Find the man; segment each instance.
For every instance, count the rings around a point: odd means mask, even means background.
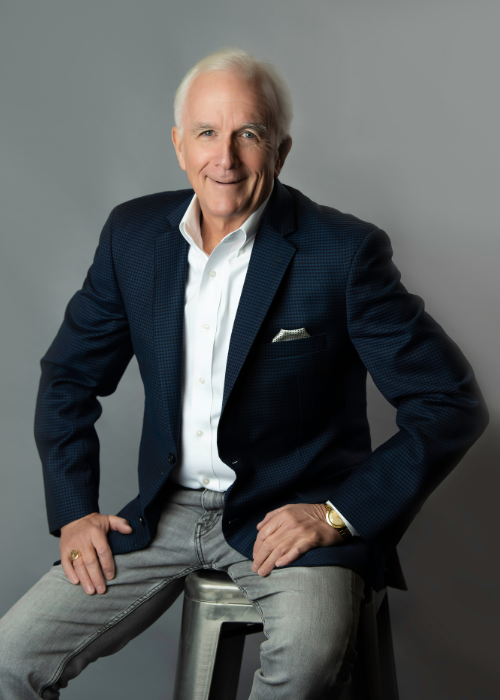
[[[43,359],[35,433],[44,469],[50,531],[60,537],[61,561],[2,619],[0,691],[5,698],[53,698],[92,660],[118,650],[160,616],[181,591],[183,578],[193,569],[213,567],[227,572],[262,614],[266,639],[261,648],[261,668],[255,675],[251,700],[330,697],[340,691],[353,659],[359,607],[365,583],[405,587],[394,548],[422,504],[486,427],[487,412],[469,364],[438,324],[425,313],[421,299],[408,293],[400,283],[386,234],[373,225],[318,204],[277,180],[290,149],[291,100],[286,86],[275,70],[237,49],[227,49],[205,58],[187,74],[176,95],[173,144],[193,190],[154,194],[117,206],[103,229],[98,250],[83,287],[69,303],[63,326]],[[134,353],[145,385],[146,403],[139,461],[140,494],[116,516],[98,514],[98,440],[93,426],[101,411],[97,397],[112,394]],[[367,368],[385,397],[398,409],[398,433],[372,453],[366,416],[365,382]]]

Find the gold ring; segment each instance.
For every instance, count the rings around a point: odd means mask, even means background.
[[[79,550],[72,550],[70,553],[70,557],[73,562],[81,556],[81,554]]]

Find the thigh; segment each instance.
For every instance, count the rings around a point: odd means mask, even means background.
[[[115,556],[116,577],[107,583],[107,591],[102,595],[87,595],[80,584],[76,586],[68,581],[60,565],[55,566],[28,591],[0,621],[0,697],[19,698],[57,698],[59,688],[64,687],[93,660],[116,652],[155,621],[174,601],[182,591],[184,578],[189,572],[201,567],[194,548],[194,534],[201,510],[194,505],[189,506],[169,501],[165,506],[154,542],[147,549]]]
[[[69,583],[60,565],[54,567],[17,602],[0,621],[0,697],[19,698],[57,698],[59,688],[64,687],[90,663],[100,657],[116,652],[155,621],[175,600],[183,588],[183,575],[152,584],[145,584],[109,586],[105,594],[89,596],[80,587]]]
[[[275,700],[292,697],[296,700],[334,698],[348,678],[356,657],[355,644],[360,605],[364,594],[364,580],[360,575],[348,568],[337,566],[315,567],[294,567],[273,570],[269,576],[261,577],[251,571],[251,562],[240,562],[229,568],[230,575],[261,615],[266,639],[261,646],[261,667],[255,674],[250,700]]]

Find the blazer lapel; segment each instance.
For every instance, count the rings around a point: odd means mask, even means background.
[[[221,416],[241,369],[287,269],[296,251],[295,247],[284,237],[295,228],[295,219],[293,197],[276,178],[274,189],[262,222],[256,235],[248,268],[233,327],[227,361]]]
[[[166,407],[166,425],[172,439],[173,445],[178,446],[181,411],[183,362],[184,311],[186,278],[187,274],[189,245],[179,230],[179,223],[189,203],[189,199],[174,212],[170,219],[172,228],[157,235],[155,243],[155,268],[153,308],[154,339],[160,388],[160,399]]]
[[[297,250],[284,237],[295,229],[295,219],[293,197],[276,178],[273,193],[256,236],[232,332],[226,368],[222,412],[235,382],[289,264]],[[155,271],[153,309],[154,339],[161,398],[166,408],[166,425],[174,446],[178,446],[182,405],[182,388],[185,290],[188,262],[189,245],[179,230],[179,224],[189,203],[189,198],[170,215],[170,228],[158,234],[155,243]]]

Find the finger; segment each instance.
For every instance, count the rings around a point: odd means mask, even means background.
[[[112,516],[108,516],[109,520],[109,525],[111,530],[118,531],[124,534],[129,534],[134,531],[129,522],[125,519],[118,516],[110,515]]]
[[[310,543],[305,542],[297,542],[295,541],[287,551],[276,559],[274,563],[276,567],[280,567],[285,566],[291,563],[297,559],[303,554],[311,549]]]
[[[268,567],[272,564],[271,568],[280,561],[279,565],[283,565],[295,559],[301,554],[309,550],[318,546],[318,539],[316,531],[305,530],[301,527],[291,527],[289,523],[287,528],[284,526],[268,537],[262,544],[254,559],[252,570],[261,574],[261,568],[265,576],[271,569]],[[301,545],[292,559],[288,560],[283,559],[284,555],[293,547]]]
[[[257,572],[267,559],[268,559],[272,552],[279,543],[277,542],[273,543],[269,540],[262,543],[257,553],[255,554],[251,569],[255,572]]]
[[[291,537],[286,540],[282,541],[270,554],[268,558],[264,561],[258,569],[258,574],[262,576],[267,576],[278,564],[280,562],[279,566],[282,566],[286,563],[290,563],[294,561],[309,548],[307,546],[303,541],[297,541],[295,538]]]
[[[260,530],[262,527],[278,513],[285,509],[288,506],[283,506],[279,508],[272,511],[268,512],[263,520],[258,523],[256,527]]]
[[[100,531],[96,531],[91,540],[99,561],[100,568],[106,579],[109,580],[113,579],[115,575],[115,564],[113,555],[107,539],[106,535]]]
[[[253,553],[254,558],[258,554],[261,547],[268,537],[272,536],[279,529],[282,524],[281,518],[277,517],[273,517],[261,530],[258,535],[254,544]]]
[[[251,568],[261,576],[267,576],[275,566],[275,562],[286,553],[285,545],[282,541],[274,548],[269,550],[266,557],[262,557],[255,565],[256,566]]]
[[[87,594],[92,595],[95,593],[95,588],[86,567],[83,555],[82,555],[73,561],[72,565],[75,572],[83,588]]]
[[[286,520],[286,512],[281,512],[283,513],[278,513],[274,516],[260,529],[257,539],[264,541],[268,537],[275,533],[281,526],[285,524]]]
[[[61,553],[61,564],[64,572],[67,578],[71,583],[76,585],[80,583],[80,581],[73,567],[72,562],[68,553]]]
[[[93,543],[86,548],[86,549],[82,551],[84,564],[85,564],[86,570],[90,579],[90,585],[100,594],[104,593],[106,589],[106,584],[101,569],[97,552]]]
[[[288,514],[285,509],[279,509],[280,511],[267,524],[257,537],[254,547],[254,561],[255,567],[252,567],[256,572],[270,554],[281,541],[290,536],[291,529],[294,529],[295,524]]]

